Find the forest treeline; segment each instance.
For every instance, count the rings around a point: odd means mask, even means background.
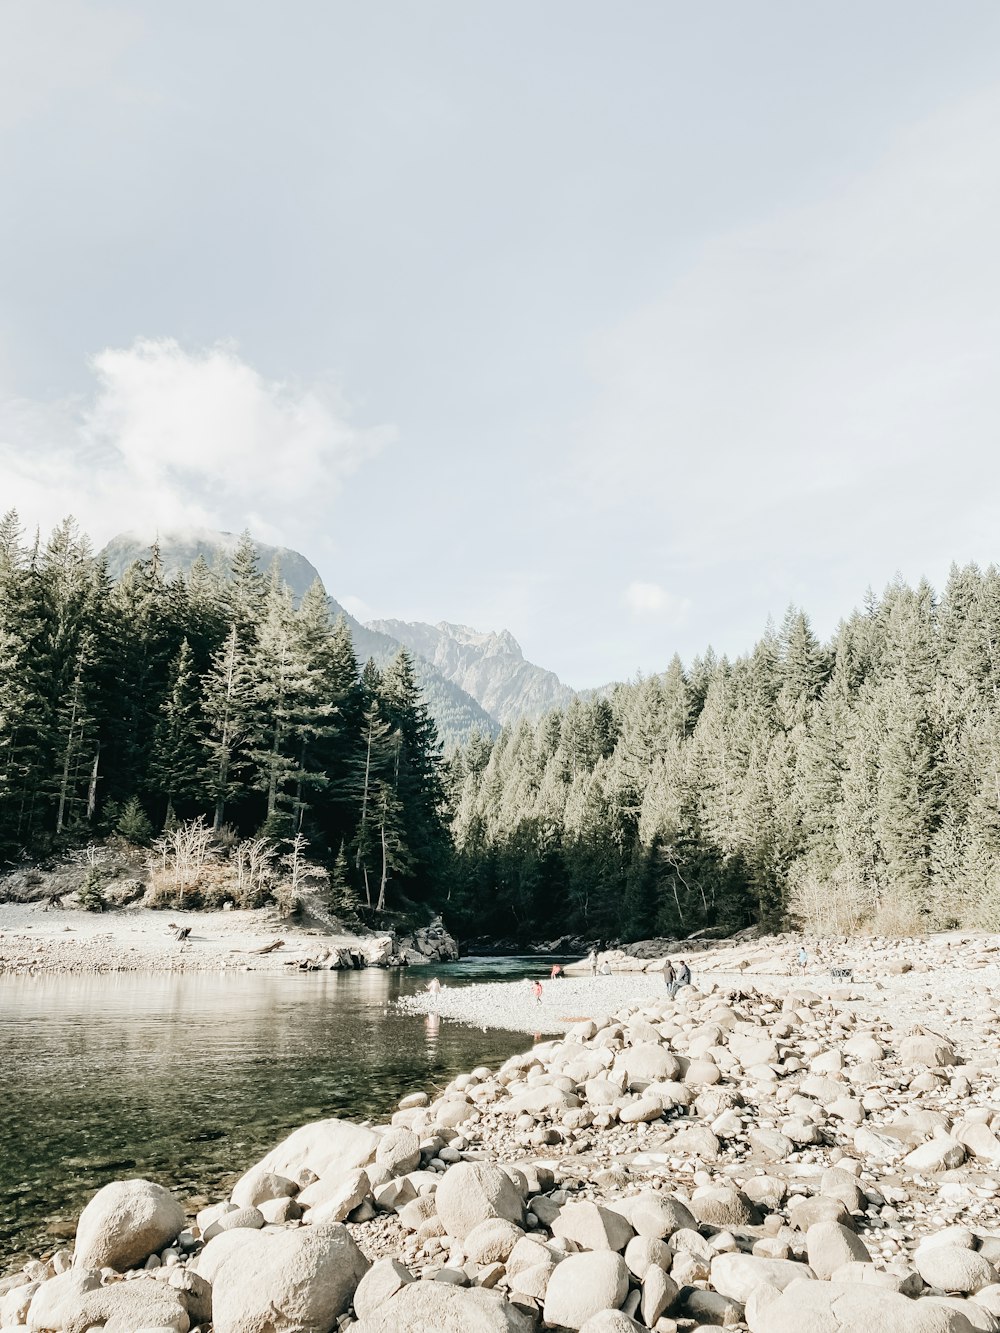
[[[332,866],[335,893],[346,908],[429,900],[447,872],[450,845],[444,815],[440,746],[405,650],[380,671],[370,661],[361,670],[344,620],[331,622],[326,593],[317,582],[296,606],[277,569],[264,576],[248,535],[239,544],[226,578],[197,560],[189,574],[165,581],[155,547],[115,582],[71,519],[60,524],[46,542],[25,543],[15,511],[0,521],[0,857],[8,863],[44,858],[116,831],[133,840],[197,820],[228,840],[262,834],[276,848],[296,841]]]
[[[676,656],[664,673],[615,687],[608,695],[505,729],[494,743],[477,738],[449,762],[458,915],[482,933],[539,938],[566,933],[627,939],[691,933],[707,926],[732,930],[757,921],[774,928],[792,920],[812,929],[843,932],[865,927],[892,934],[948,925],[1000,927],[1000,572],[954,568],[940,600],[925,582],[914,589],[898,581],[842,622],[831,643],[820,644],[803,613],[791,608],[779,629],[770,627],[750,653],[731,661],[708,652],[685,669]]]
[[[1000,922],[1000,572],[954,568],[943,595],[898,581],[843,622],[829,644],[819,643],[804,613],[794,609],[746,655],[730,661],[709,651],[685,668],[676,656],[665,671],[502,730],[495,740],[478,735],[446,760],[405,650],[381,670],[358,662],[347,624],[332,619],[319,583],[295,605],[277,570],[262,575],[251,538],[243,538],[225,578],[198,560],[188,574],[165,580],[155,547],[115,582],[71,519],[45,541],[26,542],[13,511],[0,522],[0,857],[7,865],[59,854],[117,832],[135,841],[199,821],[223,842],[255,837],[302,849],[331,868],[334,903],[378,909],[432,903],[462,935],[527,941],[568,934],[608,940],[792,922],[836,933],[867,927],[891,933],[949,925],[997,927]]]

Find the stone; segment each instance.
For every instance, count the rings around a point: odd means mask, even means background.
[[[285,1176],[255,1166],[242,1176],[233,1189],[231,1195],[232,1203],[238,1208],[258,1207],[262,1203],[273,1200],[293,1196],[299,1191],[294,1181]]]
[[[972,1327],[964,1316],[954,1311],[942,1309],[922,1300],[913,1300],[870,1283],[846,1284],[818,1281],[798,1281],[789,1285],[778,1298],[765,1305],[749,1326],[752,1333],[906,1333],[972,1333]]]
[[[77,1225],[74,1259],[75,1266],[86,1269],[109,1267],[121,1271],[142,1264],[149,1255],[166,1247],[182,1230],[186,1220],[183,1208],[170,1192],[154,1182],[141,1179],[111,1182],[98,1191],[83,1209]]]
[[[903,1164],[909,1172],[923,1174],[934,1174],[954,1169],[961,1165],[965,1159],[966,1151],[963,1146],[946,1135],[930,1139],[916,1148],[904,1157]]]
[[[723,1295],[744,1304],[757,1286],[767,1283],[782,1292],[791,1282],[801,1279],[813,1279],[816,1275],[810,1266],[789,1260],[764,1258],[740,1253],[725,1253],[713,1258],[711,1266],[711,1283],[714,1289]]]
[[[145,1277],[132,1281],[115,1283],[99,1287],[61,1305],[58,1316],[60,1333],[85,1333],[97,1326],[114,1333],[134,1333],[143,1328],[186,1333],[190,1327],[190,1317],[179,1293],[168,1285],[151,1277]]]
[[[581,1327],[580,1333],[645,1333],[645,1327],[620,1310],[603,1310],[589,1319]]]
[[[571,1240],[582,1249],[595,1251],[600,1250],[623,1251],[633,1236],[634,1229],[628,1220],[620,1214],[588,1201],[582,1201],[565,1205],[552,1227],[553,1235]]]
[[[235,1209],[223,1214],[206,1229],[203,1234],[206,1241],[223,1232],[242,1228],[251,1229],[261,1229],[265,1223],[265,1218],[258,1208],[249,1206]]]
[[[370,1183],[365,1169],[357,1168],[338,1174],[332,1174],[313,1183],[299,1194],[298,1201],[302,1207],[309,1209],[309,1221],[314,1224],[343,1222],[370,1194]]]
[[[643,1324],[649,1328],[653,1328],[660,1316],[676,1302],[680,1291],[677,1285],[658,1265],[647,1270],[642,1282],[642,1293],[640,1307]]]
[[[546,1324],[578,1330],[591,1318],[604,1310],[620,1308],[629,1292],[628,1270],[622,1256],[609,1250],[569,1255],[556,1268],[549,1281],[544,1304],[544,1317]]]
[[[506,1262],[518,1241],[524,1238],[524,1231],[514,1223],[501,1218],[492,1218],[474,1227],[464,1238],[463,1248],[467,1257],[478,1264],[502,1263]]]
[[[609,1206],[624,1216],[638,1235],[658,1239],[666,1239],[682,1228],[696,1229],[697,1223],[691,1212],[683,1203],[669,1196],[649,1191],[617,1200]]]
[[[857,1152],[864,1157],[868,1157],[881,1164],[890,1165],[902,1158],[906,1152],[906,1147],[897,1138],[874,1131],[862,1126],[855,1131],[853,1142]]]
[[[749,1130],[748,1137],[751,1148],[762,1157],[771,1161],[784,1161],[794,1150],[794,1146],[789,1138],[784,1134],[776,1130],[754,1127]]]
[[[189,1264],[189,1271],[196,1272],[210,1283],[214,1283],[216,1275],[223,1265],[247,1243],[262,1240],[261,1232],[244,1228],[221,1233],[213,1237]]]
[[[0,1299],[0,1330],[11,1326],[24,1325],[27,1321],[27,1314],[33,1298],[40,1285],[39,1281],[27,1281],[7,1292]]]
[[[903,1039],[899,1047],[899,1059],[901,1064],[909,1066],[922,1066],[928,1068],[937,1068],[957,1064],[954,1048],[944,1039],[931,1034],[914,1034]]]
[[[659,1044],[641,1043],[619,1052],[615,1057],[611,1072],[612,1077],[624,1075],[629,1089],[633,1091],[642,1091],[648,1084],[678,1079],[681,1071],[680,1061],[664,1046]]]
[[[1000,1328],[1000,1319],[981,1307],[975,1300],[946,1296],[929,1295],[922,1298],[925,1303],[953,1311],[963,1316],[978,1333],[997,1333]]]
[[[213,1287],[213,1333],[329,1333],[335,1316],[346,1311],[369,1264],[343,1224],[330,1224],[272,1233],[258,1233],[257,1239],[238,1248],[217,1272]]]
[[[806,1233],[806,1244],[809,1265],[819,1279],[827,1279],[844,1264],[850,1262],[871,1262],[871,1256],[863,1241],[850,1229],[836,1222],[828,1221],[817,1223],[809,1227]]]
[[[997,1271],[983,1256],[974,1251],[952,1245],[919,1246],[913,1257],[914,1265],[924,1282],[945,1292],[972,1294],[983,1288],[998,1283]]]
[[[791,1202],[788,1209],[789,1222],[794,1227],[805,1232],[812,1226],[822,1222],[834,1222],[844,1225],[851,1225],[851,1216],[841,1199],[822,1195],[810,1196],[800,1196]]]
[[[624,1259],[631,1274],[641,1280],[648,1269],[653,1266],[661,1267],[665,1272],[669,1269],[671,1260],[670,1250],[662,1239],[636,1235],[630,1240],[625,1248]]]
[[[509,1288],[513,1299],[520,1299],[526,1297],[540,1304],[544,1301],[549,1280],[556,1266],[553,1262],[545,1262],[521,1270],[513,1277],[508,1276]]]
[[[401,1127],[395,1127],[387,1131],[380,1140],[375,1155],[376,1164],[384,1167],[394,1176],[404,1175],[417,1169],[420,1163],[420,1140],[412,1130]]]
[[[482,1333],[529,1333],[534,1324],[529,1316],[501,1298],[498,1293],[480,1288],[462,1288],[445,1282],[419,1281],[408,1284],[353,1328],[351,1333]]]
[[[699,1222],[722,1227],[755,1225],[759,1219],[756,1209],[745,1196],[736,1190],[726,1186],[704,1186],[693,1192],[691,1204],[691,1211]]]
[[[715,1326],[730,1327],[743,1321],[745,1306],[715,1291],[694,1288],[684,1292],[683,1305],[688,1315],[701,1325],[708,1324]]]
[[[34,1293],[28,1310],[27,1327],[33,1330],[46,1330],[57,1327],[57,1310],[65,1303],[71,1304],[100,1286],[100,1274],[96,1271],[74,1268],[40,1283]]]
[[[412,1272],[395,1258],[386,1257],[376,1261],[361,1279],[354,1294],[353,1305],[357,1318],[363,1320],[373,1315],[401,1289],[416,1280]]]
[[[436,1209],[449,1235],[461,1241],[479,1224],[492,1218],[501,1218],[519,1225],[523,1219],[523,1206],[521,1197],[510,1178],[500,1167],[484,1162],[463,1162],[451,1167],[444,1176],[435,1195]]]
[[[294,1131],[257,1163],[255,1168],[296,1179],[304,1168],[318,1178],[366,1166],[374,1161],[381,1137],[372,1130],[335,1117],[305,1125]]]

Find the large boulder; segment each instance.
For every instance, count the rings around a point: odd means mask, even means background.
[[[806,1233],[806,1241],[808,1261],[816,1276],[822,1279],[830,1278],[837,1269],[850,1262],[871,1263],[871,1256],[863,1241],[849,1228],[833,1221],[820,1221],[809,1227]]]
[[[258,1233],[236,1250],[217,1272],[213,1286],[214,1333],[329,1333],[338,1315],[346,1311],[369,1264],[343,1224],[328,1224],[277,1233]]]
[[[498,1293],[480,1288],[464,1289],[445,1282],[421,1281],[405,1285],[379,1308],[366,1316],[352,1333],[528,1333],[534,1325],[529,1316],[504,1300]]]
[[[751,1333],[862,1333],[960,1333],[974,1333],[973,1327],[963,1314],[918,1300],[914,1300],[871,1283],[845,1284],[820,1281],[797,1281],[792,1283],[775,1299],[766,1304],[748,1321]]]
[[[985,1287],[996,1284],[998,1280],[997,1272],[984,1256],[972,1250],[956,1245],[919,1246],[912,1259],[921,1278],[929,1285],[946,1292],[957,1292],[963,1294],[973,1294]]]
[[[635,1233],[633,1227],[620,1213],[606,1209],[589,1200],[565,1204],[552,1226],[552,1235],[570,1240],[584,1250],[600,1250],[623,1251]]]
[[[791,1282],[802,1279],[812,1279],[816,1276],[809,1266],[789,1260],[773,1259],[737,1252],[720,1254],[711,1261],[711,1285],[718,1293],[744,1304],[755,1289],[763,1283],[769,1283],[782,1292]]]
[[[94,1269],[110,1267],[120,1272],[146,1261],[149,1255],[166,1247],[182,1230],[186,1222],[184,1210],[170,1192],[158,1184],[144,1179],[111,1182],[99,1190],[83,1209],[77,1226],[74,1261],[79,1268]]]
[[[375,1262],[362,1278],[354,1294],[353,1303],[356,1316],[361,1321],[373,1315],[405,1286],[415,1282],[414,1274],[395,1258],[385,1257]]]
[[[132,1281],[115,1283],[95,1289],[63,1303],[58,1312],[59,1321],[56,1326],[60,1333],[83,1333],[99,1327],[110,1333],[133,1333],[142,1329],[170,1330],[174,1333],[188,1333],[190,1321],[186,1306],[178,1292],[170,1286],[151,1277],[143,1277]]]
[[[519,1225],[524,1217],[522,1200],[510,1177],[498,1166],[483,1162],[463,1162],[452,1166],[443,1177],[435,1195],[436,1210],[449,1236],[461,1241],[478,1225],[493,1218],[501,1218]]]
[[[620,1255],[610,1250],[570,1255],[557,1265],[548,1282],[544,1305],[544,1317],[546,1324],[578,1330],[590,1319],[604,1310],[620,1308],[628,1295],[629,1279],[627,1266]]]
[[[624,1075],[631,1090],[640,1090],[652,1083],[675,1080],[680,1073],[681,1067],[676,1056],[662,1044],[642,1043],[618,1052],[612,1067],[612,1075],[616,1077]]]
[[[902,1065],[932,1068],[955,1065],[957,1061],[954,1049],[945,1039],[930,1033],[919,1033],[904,1038],[899,1047],[899,1058]]]
[[[420,1163],[420,1140],[413,1131],[405,1127],[398,1126],[390,1129],[383,1135],[376,1150],[375,1159],[377,1165],[385,1168],[393,1176],[404,1175],[417,1169]]]
[[[232,1190],[231,1198],[234,1205],[238,1208],[258,1207],[262,1203],[295,1195],[298,1189],[296,1183],[284,1176],[259,1167],[253,1167],[241,1177]]]
[[[50,1278],[39,1285],[33,1295],[27,1316],[27,1327],[32,1330],[49,1330],[57,1327],[57,1313],[62,1306],[76,1301],[85,1294],[100,1287],[100,1273],[79,1268],[74,1268]]]
[[[261,1170],[294,1179],[304,1168],[319,1177],[369,1165],[375,1158],[380,1139],[380,1135],[369,1129],[335,1117],[305,1125],[294,1131],[263,1158],[251,1170]]]

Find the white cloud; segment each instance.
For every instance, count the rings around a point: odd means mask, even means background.
[[[92,360],[98,386],[90,401],[47,405],[0,398],[0,491],[4,507],[15,504],[25,521],[48,527],[71,511],[98,542],[128,527],[160,528],[197,525],[238,530],[247,525],[261,538],[292,543],[302,527],[319,524],[348,476],[392,435],[387,429],[361,430],[351,424],[333,387],[325,384],[299,385],[267,380],[226,344],[191,353],[172,340],[140,340],[128,349],[106,349]]]
[[[674,627],[681,625],[686,618],[691,604],[689,599],[679,597],[669,592],[657,583],[640,581],[632,581],[625,590],[624,601],[634,616],[657,618]]]

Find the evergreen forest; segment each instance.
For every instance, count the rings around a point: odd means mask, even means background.
[[[942,594],[897,580],[841,623],[829,644],[818,641],[805,614],[794,608],[745,655],[731,660],[712,653],[573,701],[537,720],[508,724],[496,738],[480,734],[445,757],[406,650],[380,668],[358,662],[350,632],[317,582],[296,605],[277,568],[261,574],[251,538],[243,538],[226,578],[197,560],[189,572],[165,580],[155,547],[114,581],[71,519],[45,541],[26,541],[13,511],[0,522],[0,859],[9,866],[55,856],[116,833],[138,842],[193,821],[219,839],[264,839],[301,849],[327,866],[341,903],[373,911],[432,904],[462,936],[525,942],[572,935],[608,941],[797,924],[816,931],[900,933],[952,926],[997,928],[1000,917],[1000,571],[954,567]]]
[[[221,840],[263,836],[271,845],[303,848],[332,865],[343,903],[381,910],[392,901],[424,902],[447,871],[449,841],[444,815],[440,748],[434,726],[418,692],[411,658],[403,650],[380,671],[370,661],[361,670],[344,620],[331,621],[325,590],[317,582],[295,606],[278,568],[263,576],[249,535],[240,542],[227,579],[197,560],[189,573],[165,581],[155,547],[114,582],[71,519],[59,525],[46,543],[25,544],[14,511],[0,522],[0,856],[8,863],[43,858],[113,833],[141,842],[155,831],[200,821]]]
[[[708,651],[685,668],[675,656],[664,673],[633,681],[540,719],[506,728],[495,742],[475,740],[451,759],[449,780],[459,917],[482,933],[547,939],[564,933],[623,940],[792,924],[837,935],[863,928],[892,935],[948,926],[1000,927],[1000,571],[954,567],[940,600],[925,582],[914,589],[897,580],[841,623],[830,644],[818,642],[804,613],[790,608],[780,628],[769,627],[751,652],[732,661]]]

